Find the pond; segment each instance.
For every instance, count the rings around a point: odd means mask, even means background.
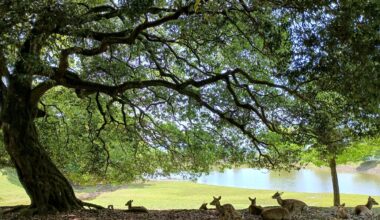
[[[322,193],[333,192],[329,169],[302,169],[298,171],[283,172],[253,169],[251,168],[237,168],[235,169],[226,169],[223,173],[214,171],[207,175],[201,176],[197,181],[198,183],[223,186],[227,186],[243,188],[273,190],[299,192]],[[338,175],[339,180],[340,192],[350,194],[362,194],[376,196],[380,196],[380,176],[362,173],[340,172]]]

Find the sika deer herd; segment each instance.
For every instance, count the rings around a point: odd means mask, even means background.
[[[283,193],[276,192],[272,197],[272,199],[276,199],[280,207],[263,207],[256,205],[256,198],[247,197],[251,203],[248,208],[247,213],[253,215],[261,216],[263,220],[291,220],[294,215],[299,212],[301,213],[308,210],[308,206],[305,202],[295,199],[282,199],[281,196]],[[228,203],[222,205],[220,202],[221,196],[217,197],[214,197],[210,204],[216,207],[216,211],[218,212],[220,220],[238,220],[242,219],[241,215],[235,209],[232,205]],[[371,209],[372,209],[373,205],[379,205],[379,203],[373,198],[370,195],[366,204],[356,206],[354,210],[354,214],[360,216],[364,217],[366,219],[373,219],[374,215]],[[335,215],[336,219],[350,219],[350,215],[345,207],[345,203],[336,207]],[[133,200],[130,200],[125,204],[128,208],[127,212],[139,212],[148,213],[148,211],[145,207],[141,206],[132,206]],[[206,207],[208,203],[203,203],[199,209],[203,211],[208,211],[211,210]],[[109,205],[107,209],[114,210],[113,205]]]

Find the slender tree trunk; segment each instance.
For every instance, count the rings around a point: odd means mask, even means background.
[[[2,127],[4,138],[5,147],[10,156],[15,167],[20,181],[25,189],[31,200],[31,205],[29,209],[33,214],[37,213],[41,214],[50,212],[65,211],[82,208],[82,202],[76,198],[72,187],[68,181],[57,168],[51,160],[46,152],[40,144],[34,121],[37,113],[37,107],[30,105],[30,92],[31,94],[30,84],[25,77],[14,76],[10,79],[6,95],[4,95],[1,117],[3,122]]]
[[[336,160],[335,155],[334,157],[330,159],[329,163],[331,174],[333,187],[334,201],[334,206],[336,206],[340,205],[340,196],[339,185],[337,173],[336,166]]]

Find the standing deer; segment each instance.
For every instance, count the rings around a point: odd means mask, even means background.
[[[128,210],[126,211],[133,212],[141,212],[148,213],[148,211],[145,207],[141,206],[132,206],[132,204],[133,200],[130,200],[124,205],[128,207]]]
[[[342,204],[337,206],[336,215],[337,218],[340,219],[349,219],[350,217],[346,208],[345,207],[345,203]]]
[[[372,216],[373,214],[371,210],[373,205],[379,205],[375,200],[375,199],[370,196],[369,197],[366,205],[359,205],[355,207],[354,213],[357,215],[361,215]]]
[[[263,209],[261,206],[257,206],[256,203],[256,196],[253,200],[251,197],[248,197],[251,202],[251,204],[248,208],[248,213],[254,215],[260,215],[262,213]]]
[[[276,192],[272,197],[272,198],[277,200],[278,204],[282,207],[287,209],[290,213],[291,212],[299,210],[301,212],[305,209],[309,208],[308,207],[306,203],[302,201],[294,199],[282,199],[281,196],[283,193]]]
[[[234,207],[230,204],[226,204],[222,205],[220,204],[221,196],[217,197],[219,198],[213,197],[213,201],[210,202],[210,205],[214,205],[221,216],[221,219],[226,220],[239,220],[241,219],[240,215],[236,212]]]
[[[261,215],[263,219],[264,220],[291,220],[291,215],[287,208],[280,207],[275,207],[271,208],[266,208],[262,211]]]

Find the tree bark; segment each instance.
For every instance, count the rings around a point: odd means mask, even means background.
[[[334,204],[332,205],[336,206],[340,205],[340,196],[339,185],[337,173],[336,166],[336,160],[335,155],[334,157],[330,159],[329,164],[330,169],[331,173],[333,189],[334,199]]]
[[[31,204],[28,210],[33,214],[43,214],[51,212],[65,211],[83,208],[83,203],[76,198],[72,187],[68,181],[50,159],[48,154],[40,144],[34,120],[37,115],[37,106],[32,106],[30,102],[31,86],[31,80],[28,80],[25,75],[21,76],[14,75],[9,79],[9,83],[6,94],[3,97],[3,104],[1,112],[2,125],[5,147],[10,156],[18,175],[20,181],[30,198]]]

